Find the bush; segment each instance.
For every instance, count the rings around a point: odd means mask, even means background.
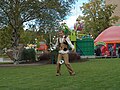
[[[24,49],[22,53],[21,60],[25,60],[27,62],[35,62],[36,60],[36,54],[35,50],[31,48],[32,49]]]
[[[69,61],[71,62],[75,62],[80,60],[80,55],[74,52],[70,52],[69,55]]]

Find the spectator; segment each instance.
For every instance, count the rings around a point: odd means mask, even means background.
[[[101,56],[101,50],[99,46],[95,51],[96,55],[97,56]]]
[[[120,59],[120,46],[118,49],[118,56]]]

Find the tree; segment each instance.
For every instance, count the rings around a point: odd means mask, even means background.
[[[12,27],[13,33],[13,46],[17,46],[19,42],[19,36],[20,38],[19,32],[20,28],[23,24],[25,22],[33,20],[37,20],[38,23],[38,20],[41,25],[42,21],[46,22],[49,21],[54,22],[52,21],[56,22],[55,21],[63,19],[68,13],[70,11],[71,5],[72,4],[76,1],[74,0],[69,0],[63,1],[65,0],[0,0],[0,20],[1,18],[0,24],[4,26],[9,25]]]
[[[39,26],[39,30],[41,30],[45,32],[51,32],[55,30],[55,28],[59,27],[59,22],[63,20],[64,19],[67,14],[68,16],[68,12],[69,14],[73,3],[76,3],[74,2],[78,0],[44,0],[44,3],[46,3],[46,7],[48,8],[44,8],[40,11],[43,13],[43,18],[40,17],[40,18],[36,20],[36,24]]]
[[[12,36],[13,41],[13,45],[12,43],[13,47],[14,47],[18,46],[19,42],[20,34],[20,29],[24,22],[34,19],[36,16],[34,13],[38,12],[37,11],[36,9],[37,5],[36,6],[34,5],[36,1],[37,4],[37,0],[31,1],[33,0],[1,0],[0,3],[0,8],[2,16],[0,16],[2,19],[0,23],[1,23],[5,26],[6,26],[10,25],[12,28],[13,38]]]
[[[69,13],[71,6],[75,1],[76,0],[0,0],[0,28],[3,28],[5,26],[10,26],[12,30],[12,46],[15,50],[18,45],[19,45],[20,33],[21,28],[25,22],[32,21],[34,20],[38,22],[43,25],[44,23],[41,22],[46,22],[50,21],[49,25],[51,22],[55,22],[61,20]]]
[[[112,13],[114,13],[114,11],[117,6],[115,5],[109,4],[111,5],[105,5],[105,2],[102,0],[96,0],[92,1],[94,0],[89,0],[89,3],[84,3],[82,7],[81,8],[83,15],[84,15],[82,19],[84,20],[84,28],[85,32],[86,32],[93,35],[93,36],[95,39],[98,35],[99,34],[105,29],[109,27],[117,21],[118,21],[119,17],[120,16],[112,16]]]

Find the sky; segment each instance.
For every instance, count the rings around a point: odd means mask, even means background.
[[[72,13],[65,18],[68,18],[64,21],[68,26],[69,28],[73,28],[76,21],[76,18],[80,15],[82,15],[82,13],[80,9],[80,7],[81,7],[83,3],[87,3],[89,1],[87,0],[78,0],[78,2],[76,2],[76,3],[72,9],[71,12]]]

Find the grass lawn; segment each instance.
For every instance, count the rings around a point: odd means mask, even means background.
[[[66,68],[64,64],[62,67],[62,76],[55,76],[56,66],[57,65],[52,65],[34,66],[14,67],[0,67],[0,90],[119,90],[120,88],[120,59],[116,58],[110,58],[108,59],[95,59],[80,63],[81,62],[76,63],[72,63],[72,66],[76,72],[76,75],[74,76],[69,76],[69,73],[68,73]]]

